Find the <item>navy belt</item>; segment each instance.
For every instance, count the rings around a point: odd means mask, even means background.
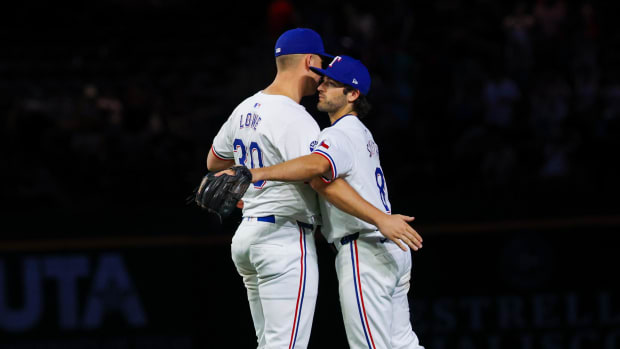
[[[311,224],[298,221],[297,220],[298,225],[303,228],[310,229],[310,230],[314,229],[314,226]]]
[[[341,239],[340,241],[341,245],[345,245],[349,243],[358,239],[359,237],[359,232],[356,232],[356,233],[348,235],[342,238]]]
[[[270,215],[268,216],[260,217],[256,217],[256,220],[261,222],[274,223],[276,222],[275,216],[274,215]],[[308,223],[297,221],[297,224],[303,228],[311,229],[311,231],[314,227],[313,225]]]

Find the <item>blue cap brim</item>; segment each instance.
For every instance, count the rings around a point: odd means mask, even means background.
[[[310,67],[311,70],[318,74],[322,76],[327,76],[331,78],[332,77],[327,74],[325,69],[318,68],[314,67]]]
[[[331,74],[327,69],[323,69],[314,67],[310,67],[311,70],[318,74],[322,76],[326,76],[332,79],[348,86],[350,86],[356,89],[358,89],[358,88],[344,82],[339,79]]]

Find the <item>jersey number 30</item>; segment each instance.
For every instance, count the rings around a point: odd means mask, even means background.
[[[256,168],[255,163],[255,157],[258,167],[263,167],[262,152],[259,146],[256,142],[251,142],[249,148],[246,147],[241,139],[235,139],[233,144],[234,146],[234,152],[238,152],[239,148],[241,151],[241,156],[239,159],[239,164],[247,167],[247,159],[249,153],[250,155],[250,168]],[[255,182],[253,186],[257,189],[262,189],[267,181],[264,180]]]

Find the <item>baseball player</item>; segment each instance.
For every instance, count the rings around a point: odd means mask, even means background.
[[[411,326],[407,294],[409,290],[412,264],[411,252],[407,247],[417,250],[421,246],[422,238],[405,222],[412,221],[412,217],[392,215],[386,180],[379,159],[379,149],[370,132],[359,119],[368,111],[369,107],[366,97],[370,87],[370,76],[366,68],[359,60],[346,56],[336,56],[326,69],[310,68],[324,77],[318,88],[319,94],[318,110],[328,113],[332,125],[322,131],[312,154],[274,166],[251,170],[254,182],[267,179],[288,180],[301,180],[320,175],[320,179],[313,178],[311,184],[321,195],[320,203],[323,220],[322,231],[328,241],[337,248],[336,267],[339,283],[339,294],[347,337],[351,348],[423,348]],[[356,191],[364,200],[355,196]],[[353,213],[356,217],[344,212]]]
[[[232,259],[245,285],[257,338],[258,348],[306,348],[310,337],[318,287],[318,272],[317,257],[313,232],[320,223],[317,193],[305,182],[256,181],[243,196],[243,218],[233,237],[231,247]],[[305,28],[297,28],[284,32],[275,44],[276,76],[269,86],[246,99],[237,106],[215,137],[206,161],[209,171],[221,170],[235,164],[255,168],[273,165],[308,154],[320,131],[318,124],[300,103],[302,97],[315,94],[321,76],[310,68],[321,68],[323,57],[334,57],[325,54],[322,38],[315,31]]]

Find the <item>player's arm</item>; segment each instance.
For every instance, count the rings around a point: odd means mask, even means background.
[[[216,155],[212,147],[208,154],[206,163],[208,171],[218,171],[229,168],[235,164],[235,161],[221,158]]]
[[[252,182],[256,182],[262,180],[289,181],[299,181],[308,180],[312,178],[323,174],[331,170],[331,166],[329,161],[320,155],[314,153],[303,156],[268,167],[250,169],[252,176]]]
[[[414,220],[415,218],[398,214],[390,215],[383,212],[367,201],[356,192],[345,180],[339,178],[329,183],[325,183],[320,177],[314,177],[310,183],[313,189],[338,208],[343,211],[358,218],[376,226],[385,237],[393,241],[402,249],[406,251],[406,249],[402,244],[403,241],[412,249],[417,251],[422,245],[422,237],[407,223]]]

